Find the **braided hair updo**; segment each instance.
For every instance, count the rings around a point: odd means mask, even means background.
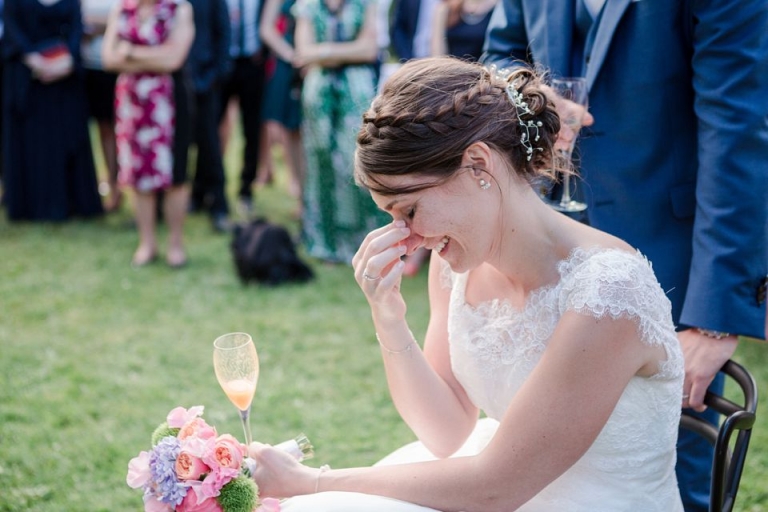
[[[363,124],[357,136],[356,177],[358,182],[369,189],[385,195],[413,192],[448,180],[459,170],[464,150],[474,142],[483,142],[500,153],[516,173],[529,180],[552,174],[553,146],[560,128],[559,117],[542,89],[540,78],[529,68],[516,68],[506,79],[479,64],[450,57],[435,57],[407,62],[388,80],[363,117]],[[385,187],[376,176],[391,176],[417,174],[434,178],[430,183],[406,188]],[[526,132],[521,124],[531,121],[538,126],[539,139],[531,142],[534,151],[529,155],[521,139]],[[511,83],[528,106],[527,113],[521,113],[506,90]]]

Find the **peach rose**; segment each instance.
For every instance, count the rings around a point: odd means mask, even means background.
[[[177,476],[180,480],[197,480],[204,474],[209,472],[210,468],[198,457],[183,449],[179,454],[176,461],[175,468]]]
[[[242,464],[245,454],[245,450],[242,444],[231,435],[227,434],[223,434],[216,439],[214,450],[214,459],[221,467],[239,470]]]
[[[216,432],[215,428],[209,425],[200,417],[196,417],[186,422],[181,428],[177,436],[177,438],[181,441],[189,437],[197,437],[201,439],[208,439],[216,437]]]

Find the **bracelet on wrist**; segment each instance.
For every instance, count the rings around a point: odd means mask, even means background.
[[[699,333],[711,338],[717,339],[718,340],[722,339],[731,335],[730,333],[726,332],[711,330],[700,328],[695,328]]]
[[[321,475],[325,472],[329,470],[330,470],[330,466],[326,464],[322,465],[322,467],[321,465],[317,474],[316,483],[314,493],[318,493],[319,492],[320,480]]]
[[[409,355],[412,351],[413,347],[416,343],[415,338],[409,330],[410,336],[410,340],[408,344],[403,348],[399,350],[392,350],[385,345],[381,340],[378,333],[376,333],[376,338],[379,344],[385,352],[391,355],[396,355],[408,353]]]

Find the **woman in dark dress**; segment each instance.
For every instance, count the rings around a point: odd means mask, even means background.
[[[304,178],[304,164],[302,144],[300,132],[301,116],[301,91],[302,81],[300,71],[293,67],[295,19],[291,11],[296,0],[266,0],[262,14],[260,25],[260,35],[263,41],[275,55],[275,70],[267,82],[262,112],[266,130],[275,136],[283,145],[285,158],[291,173],[290,192],[301,203]],[[301,206],[297,214],[301,216]]]
[[[79,0],[6,0],[4,14],[5,29],[3,55],[5,67],[3,101],[3,125],[2,155],[4,162],[4,197],[9,220],[41,220],[62,221],[74,215],[89,216],[103,214],[89,138],[82,69],[80,63],[80,44],[83,33]]]
[[[433,56],[449,55],[476,62],[482,54],[485,36],[496,0],[443,0],[437,7],[434,15],[431,47]]]

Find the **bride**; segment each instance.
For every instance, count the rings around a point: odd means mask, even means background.
[[[674,469],[683,380],[682,358],[667,301],[647,260],[625,242],[557,213],[540,200],[530,182],[550,173],[554,148],[569,136],[561,125],[546,88],[532,72],[523,68],[506,75],[448,57],[407,62],[387,83],[364,116],[357,141],[356,178],[394,222],[368,234],[353,260],[356,278],[369,303],[392,398],[400,414],[420,440],[373,467],[329,470],[305,467],[280,451],[254,442],[249,453],[259,462],[254,476],[264,496],[283,497],[282,511],[468,511],[583,512],[635,510],[669,512],[682,511]],[[431,314],[423,350],[410,332],[400,288],[404,257],[422,246],[432,250],[429,280]],[[478,421],[481,410],[490,418]]]

